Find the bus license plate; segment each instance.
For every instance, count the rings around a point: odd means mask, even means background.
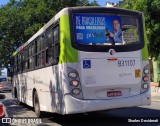
[[[120,91],[108,91],[107,94],[108,97],[111,97],[122,96],[122,92]]]

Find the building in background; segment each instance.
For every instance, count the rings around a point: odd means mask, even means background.
[[[106,3],[106,7],[118,7],[119,3],[107,2]]]

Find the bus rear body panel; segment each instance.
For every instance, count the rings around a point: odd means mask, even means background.
[[[94,111],[98,111],[114,109],[121,108],[131,107],[145,105],[150,105],[151,99],[147,99],[150,98],[150,90],[149,90],[145,93],[140,95],[136,95],[132,97],[121,98],[117,99],[107,100],[101,100],[103,99],[95,100],[92,99],[88,100],[83,100],[75,98],[70,95],[65,95],[64,102],[65,100],[65,114],[82,113],[84,113]]]
[[[78,64],[81,70],[80,72],[82,88],[83,92],[83,98],[86,99],[109,99],[127,97],[140,94],[141,83],[142,75],[141,71],[142,73],[141,57],[141,51],[136,51],[132,52],[128,52],[127,55],[129,56],[125,56],[126,53],[117,53],[113,56],[107,53],[79,53],[79,57],[80,59],[79,64]]]
[[[81,86],[82,97],[80,98],[76,96],[72,95],[72,93],[64,95],[65,109],[65,114],[79,113],[83,113],[87,112],[96,111],[106,110],[120,108],[139,106],[146,105],[151,105],[151,100],[150,87],[144,92],[141,91],[142,87],[144,66],[148,65],[148,61],[143,61],[141,55],[141,51],[126,52],[118,53],[118,52],[111,56],[108,52],[104,52],[94,53],[78,51],[79,60],[76,66],[75,64],[73,70],[74,68],[78,72]],[[119,65],[118,61],[127,63],[123,65]]]

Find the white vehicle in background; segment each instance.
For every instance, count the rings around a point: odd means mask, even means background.
[[[7,91],[11,91],[12,89],[11,83],[8,81],[8,77],[3,75],[1,75],[0,78],[0,92]]]

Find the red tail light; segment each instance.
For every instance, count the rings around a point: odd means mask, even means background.
[[[0,119],[4,117],[5,115],[4,105],[2,104],[0,104]]]

